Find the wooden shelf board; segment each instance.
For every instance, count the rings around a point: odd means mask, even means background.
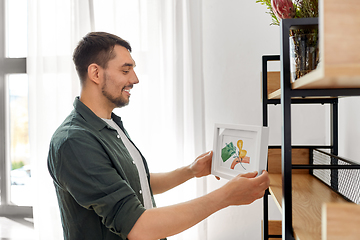
[[[357,66],[332,66],[331,68],[327,67],[325,71],[320,67],[316,69],[295,81],[292,85],[292,89],[341,89],[356,88],[360,88],[360,64]],[[273,91],[268,94],[268,99],[281,99],[281,88]],[[323,98],[330,98],[327,96],[323,96]],[[348,74],[345,73],[348,72]]]
[[[280,99],[281,95],[281,89],[279,89],[273,92],[268,95],[268,99]]]
[[[282,221],[280,220],[269,220],[268,223],[268,234],[271,235],[282,235]],[[261,239],[264,239],[263,225],[264,223],[262,219],[261,223],[262,235]],[[280,240],[277,238],[270,238],[267,240]]]
[[[323,239],[330,240],[348,240],[359,239],[360,234],[360,230],[359,226],[360,222],[360,206],[356,204],[352,203],[337,204],[333,203],[324,204],[322,211],[322,229]]]
[[[281,156],[281,148],[277,148],[271,149],[272,148],[268,149],[268,169],[267,169],[270,174],[280,174],[282,173]],[[292,152],[292,164],[298,164],[305,165],[309,164],[309,156],[310,152],[309,148],[293,148],[291,152]],[[294,174],[309,174],[309,169],[293,169],[292,172]]]
[[[320,67],[316,69],[295,81],[292,85],[292,89],[332,89],[337,88],[335,89],[354,88],[360,88],[360,63],[359,66],[338,66],[340,65],[328,67],[324,69]]]
[[[280,89],[280,72],[278,71],[274,71],[272,72],[267,72],[267,84],[268,94],[273,93],[271,92],[278,90],[276,89]]]
[[[309,174],[292,174],[292,182],[293,190],[292,188],[293,210],[293,224],[295,239],[304,240],[316,240],[321,239],[321,212],[323,203],[343,203],[348,202],[319,180]],[[281,212],[282,198],[282,174],[269,174],[270,178],[270,186],[269,190]]]
[[[280,99],[281,97],[281,90],[279,89],[275,91],[268,95],[268,99]],[[319,97],[306,97],[306,99],[325,99],[334,98],[336,97],[325,96],[321,96]],[[301,97],[294,97],[291,99],[301,99]]]

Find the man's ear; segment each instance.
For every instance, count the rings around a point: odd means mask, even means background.
[[[88,77],[90,80],[91,81],[95,83],[95,84],[99,84],[100,82],[100,66],[95,63],[93,63],[88,66]]]

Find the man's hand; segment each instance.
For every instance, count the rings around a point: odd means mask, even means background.
[[[198,178],[201,177],[211,174],[211,169],[212,161],[213,151],[209,151],[197,157],[195,160],[189,167],[193,175],[194,176]],[[221,178],[217,177],[215,177],[219,180]]]
[[[221,188],[224,190],[224,202],[227,206],[249,204],[258,199],[264,196],[266,188],[268,189],[270,182],[269,177],[267,171],[263,171],[261,175],[257,177],[258,172],[252,172],[238,175],[228,182]]]
[[[185,182],[194,177],[201,177],[209,175],[211,172],[211,165],[213,152],[209,151],[197,157],[193,163],[187,166],[182,167],[170,172],[162,173],[151,173],[150,182],[151,187],[154,194],[157,194],[165,192]],[[219,180],[221,178],[215,177]]]
[[[213,152],[211,151],[204,153],[196,158],[195,160],[189,167],[193,175],[194,176],[198,178],[201,177],[209,175],[211,172],[211,165]]]

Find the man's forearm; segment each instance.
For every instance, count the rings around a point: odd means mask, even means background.
[[[159,194],[167,191],[181,184],[194,177],[194,176],[189,167],[190,166],[186,166],[186,167],[179,168],[173,171],[164,173],[151,173],[150,176],[150,183],[152,190],[154,194]]]
[[[146,210],[137,221],[128,236],[128,240],[154,240],[170,236],[176,234],[189,228],[206,218],[215,212],[230,205],[239,205],[248,204],[262,197],[269,186],[270,181],[267,173],[265,170],[261,175],[257,177],[257,172],[243,174],[235,177],[220,188],[202,197],[183,203],[166,207]]]
[[[206,218],[215,212],[227,206],[226,203],[221,199],[227,198],[221,188],[202,197],[186,202],[166,207],[151,209],[145,211],[138,220],[128,236],[128,240],[154,240],[174,235],[183,231],[193,226]]]
[[[194,177],[201,177],[209,175],[211,173],[211,169],[212,151],[209,151],[197,157],[193,163],[188,166],[183,167],[167,173],[152,173],[150,179],[150,183],[153,193],[157,194],[165,192],[181,184]]]

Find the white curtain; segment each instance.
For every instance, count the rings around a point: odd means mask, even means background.
[[[129,106],[114,111],[123,118],[124,124],[133,140],[146,158],[152,172],[168,171],[191,163],[195,157],[205,151],[202,60],[201,0],[140,0],[134,1],[112,0],[82,0],[41,0],[29,2],[29,51],[28,64],[30,96],[30,139],[32,150],[33,177],[36,182],[34,212],[35,229],[40,239],[63,239],[59,213],[53,185],[47,170],[46,159],[51,135],[71,110],[74,97],[79,95],[79,82],[72,63],[72,52],[80,38],[91,30],[111,32],[129,41],[133,49],[132,54],[137,66],[136,71],[141,82],[134,86]],[[188,200],[206,193],[206,181],[194,179],[175,189],[156,197],[158,207]],[[195,227],[168,239],[206,239],[206,220]]]
[[[35,188],[34,193],[35,197],[34,204],[34,221],[35,229],[38,239],[63,239],[60,217],[53,183],[47,169],[47,156],[50,140],[53,133],[72,109],[72,103],[75,96],[79,94],[79,85],[72,62],[72,52],[81,36],[90,31],[88,1],[56,0],[38,0],[29,2],[28,37],[29,41],[27,69],[29,76],[29,129],[31,153],[32,174]]]

